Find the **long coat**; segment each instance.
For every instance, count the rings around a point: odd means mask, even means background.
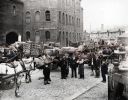
[[[80,75],[84,75],[84,64],[82,60],[81,61],[77,61],[78,65],[78,72]]]
[[[77,58],[73,59],[72,57],[70,58],[69,59],[69,63],[70,67],[75,69],[76,68],[78,67]]]
[[[107,74],[108,72],[108,64],[107,63],[103,63],[101,66],[101,71],[103,74]]]

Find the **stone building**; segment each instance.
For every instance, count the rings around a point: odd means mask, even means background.
[[[69,42],[77,42],[81,40],[81,38],[83,31],[83,10],[80,5],[81,1],[82,0],[22,0],[24,3],[24,33],[23,37],[24,41],[29,40],[37,42],[50,42],[48,41],[55,42],[59,42],[64,46],[68,46]]]
[[[0,0],[0,44],[6,43],[9,44],[13,43],[18,40],[18,37],[21,36],[22,36],[23,30],[23,19],[22,21],[23,17],[23,3],[21,1],[17,0]]]

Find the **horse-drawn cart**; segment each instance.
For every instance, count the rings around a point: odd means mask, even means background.
[[[18,65],[20,64],[19,63],[11,62],[9,63],[1,63],[0,66],[0,88],[1,90],[5,90],[12,89],[15,85],[15,95],[16,97],[20,95],[18,94],[19,92],[19,88],[21,83],[21,79],[22,77],[21,73],[23,73],[22,67]]]

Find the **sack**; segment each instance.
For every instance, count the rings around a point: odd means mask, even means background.
[[[34,61],[36,65],[37,68],[40,69],[40,67],[44,66],[44,60],[43,60],[39,58],[35,58]],[[41,69],[42,69],[42,68],[41,67]]]

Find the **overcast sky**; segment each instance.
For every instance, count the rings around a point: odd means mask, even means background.
[[[101,28],[101,24],[104,24],[104,28],[112,28],[116,26],[119,26],[128,25],[128,0],[82,0],[81,4],[84,10],[84,30],[86,29],[87,31],[100,29]]]

